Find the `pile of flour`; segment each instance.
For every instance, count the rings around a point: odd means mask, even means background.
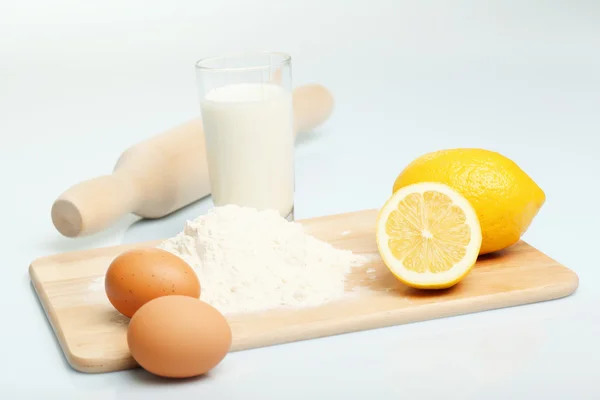
[[[186,223],[183,231],[176,236],[161,243],[158,247],[168,251],[184,259],[196,270],[201,286],[201,299],[212,305],[224,314],[246,313],[281,307],[308,307],[315,306],[343,297],[345,290],[345,276],[354,267],[363,264],[366,259],[349,251],[338,249],[305,233],[301,224],[285,220],[274,210],[258,211],[253,208],[229,205],[211,209],[208,213]]]

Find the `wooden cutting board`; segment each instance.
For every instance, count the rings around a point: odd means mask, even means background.
[[[232,352],[241,350],[425,320],[549,300],[566,296],[574,292],[579,284],[575,273],[523,242],[496,254],[481,257],[472,271],[464,280],[453,288],[441,291],[422,291],[406,287],[395,279],[383,264],[378,254],[374,233],[377,210],[368,210],[300,221],[309,233],[340,248],[367,255],[373,261],[350,274],[348,290],[357,285],[366,288],[360,295],[311,309],[291,310],[278,310],[229,318],[233,336]],[[159,242],[136,244],[67,253],[36,259],[29,268],[32,282],[69,364],[76,370],[89,373],[108,372],[136,367],[136,363],[130,355],[126,341],[128,319],[117,312],[110,304],[104,292],[104,273],[115,256],[130,248],[153,246]]]

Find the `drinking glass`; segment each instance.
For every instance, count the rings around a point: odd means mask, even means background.
[[[294,201],[294,130],[291,82],[291,57],[283,53],[255,53],[232,55],[202,59],[195,64],[203,128],[205,137],[209,176],[213,201],[216,207],[231,204],[264,210],[269,209],[276,210],[283,218],[293,219]]]

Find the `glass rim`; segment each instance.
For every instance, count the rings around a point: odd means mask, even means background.
[[[199,59],[195,64],[195,68],[200,71],[213,71],[217,72],[222,71],[224,72],[229,71],[247,71],[269,69],[275,67],[279,67],[291,63],[291,57],[288,53],[282,52],[245,52],[243,53],[233,53]],[[208,62],[230,58],[241,58],[243,57],[258,56],[256,55],[271,56],[275,55],[281,58],[277,63],[254,66],[242,67],[212,67],[204,65],[203,64]]]

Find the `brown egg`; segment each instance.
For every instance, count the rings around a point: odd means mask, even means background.
[[[147,302],[160,296],[175,295],[181,295],[199,298],[200,294],[200,283],[194,270],[181,258],[167,251],[156,248],[142,248],[124,252],[113,260],[106,273],[105,282],[105,291],[110,302],[118,311],[128,317],[132,317],[137,310]]]
[[[189,297],[176,295],[157,298],[142,306],[130,321],[127,334],[128,346],[133,357],[141,367],[152,373],[163,377],[176,378],[184,378],[204,374],[220,363],[229,351],[232,340],[231,330],[225,317],[216,309],[203,301]]]

